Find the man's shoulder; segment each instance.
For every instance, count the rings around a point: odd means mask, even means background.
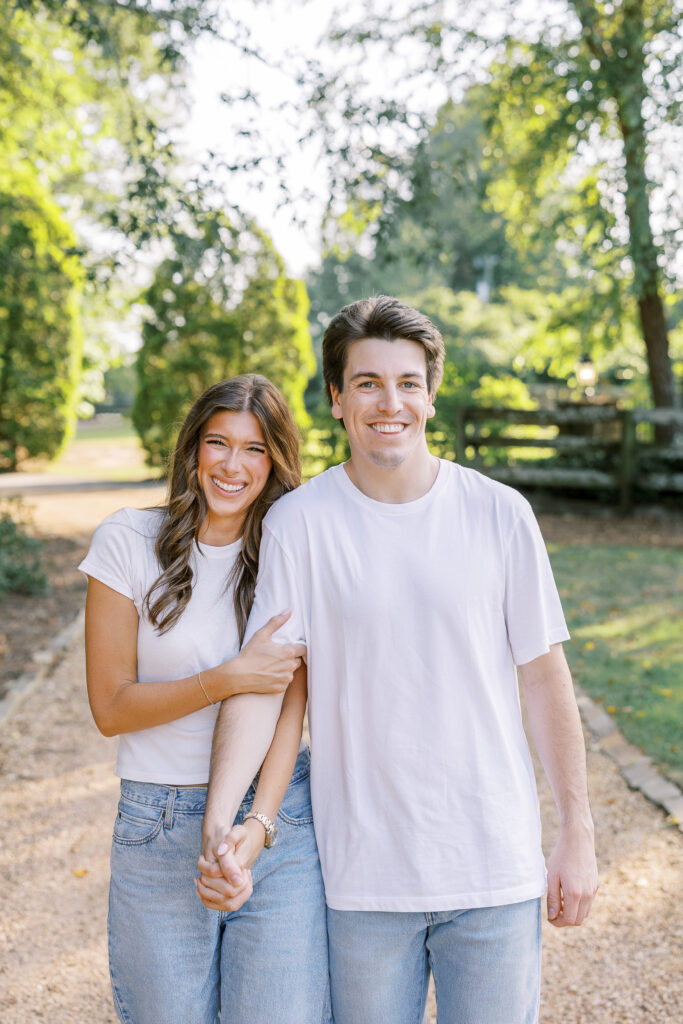
[[[519,491],[488,476],[477,470],[453,463],[445,462],[452,483],[463,495],[470,511],[478,513],[491,513],[497,516],[509,516],[514,522],[520,517],[531,513],[531,507],[528,501]]]
[[[268,511],[264,523],[272,530],[313,517],[340,494],[336,480],[338,473],[343,471],[342,466],[333,466],[294,490],[283,495]]]

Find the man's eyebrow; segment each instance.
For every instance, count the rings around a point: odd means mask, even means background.
[[[349,378],[349,381],[352,382],[359,378],[381,379],[381,374],[371,371],[358,371]],[[423,381],[426,380],[425,374],[415,371],[406,371],[398,375],[400,379],[412,378]]]

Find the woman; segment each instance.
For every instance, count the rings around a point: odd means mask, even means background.
[[[271,636],[287,615],[276,616],[239,651],[255,589],[262,518],[274,500],[300,483],[297,430],[280,392],[264,376],[246,375],[214,385],[195,402],[181,429],[173,458],[167,504],[159,509],[123,509],[100,524],[81,569],[88,577],[86,640],[88,695],[95,722],[105,735],[120,735],[116,771],[121,778],[121,797],[113,833],[109,917],[110,970],[116,1010],[121,1020],[133,1024],[273,1024],[316,1024],[329,1020],[324,894],[312,825],[308,779],[309,753],[299,747],[306,696],[305,670],[300,664],[301,647],[277,644]],[[198,899],[195,884],[213,729],[220,701],[240,693],[278,693],[286,690],[277,731],[256,785],[247,793],[237,817],[249,867],[262,849],[276,813],[280,837],[253,865],[253,896],[235,914],[206,908]]]

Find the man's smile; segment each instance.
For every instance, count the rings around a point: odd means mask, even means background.
[[[371,423],[370,426],[377,432],[385,434],[396,434],[402,432],[405,428],[407,424],[399,423]]]

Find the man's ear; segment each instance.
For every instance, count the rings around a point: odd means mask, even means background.
[[[330,392],[332,401],[331,408],[331,412],[334,418],[341,421],[343,417],[343,413],[340,400],[341,394],[340,390],[330,383]]]
[[[433,403],[434,399],[430,398],[429,402],[427,406],[427,418],[430,419],[435,416],[435,407]]]

